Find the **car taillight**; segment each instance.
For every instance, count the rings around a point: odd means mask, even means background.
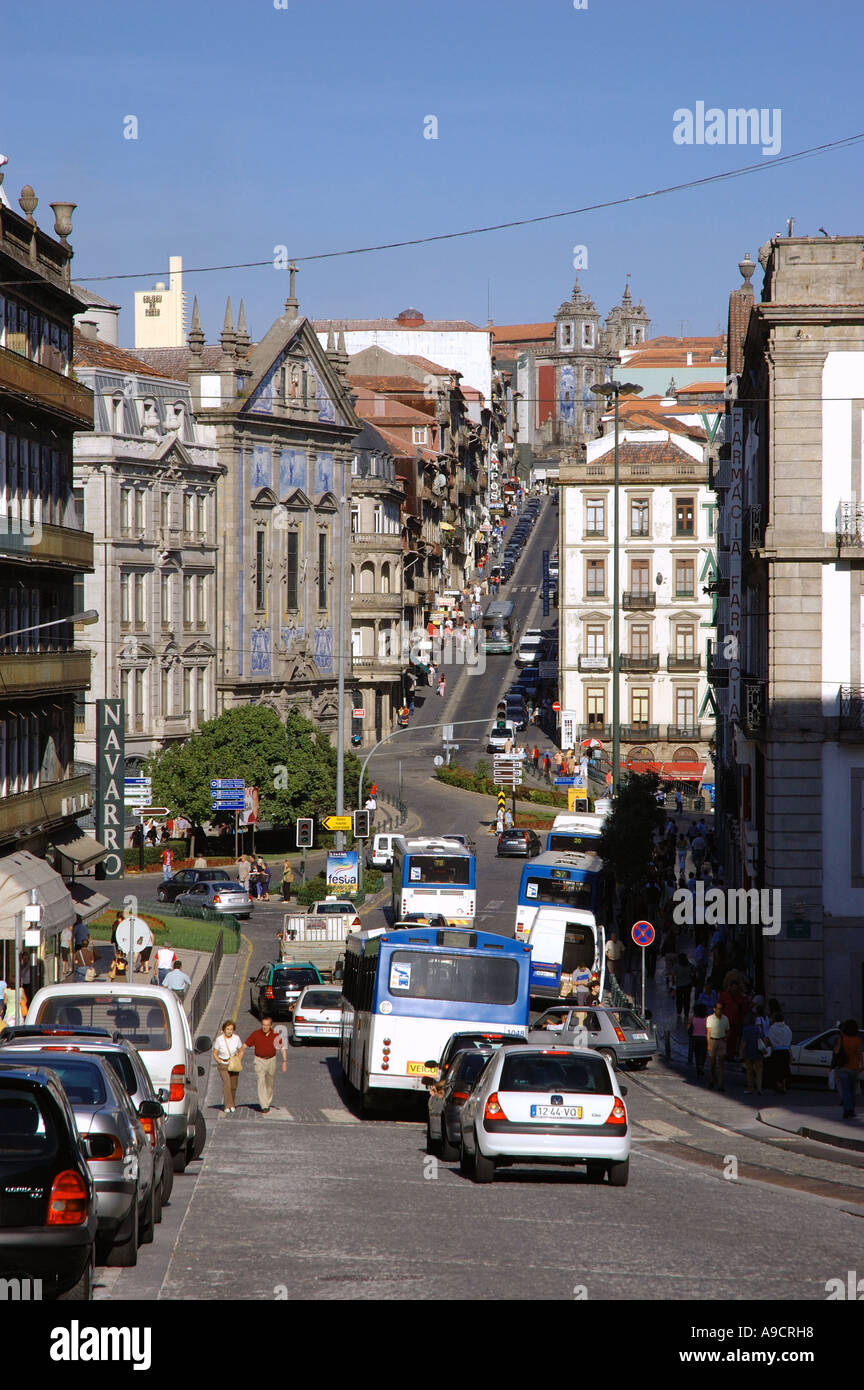
[[[274,996],[274,991],[272,986],[267,986],[265,990],[265,997],[271,1000]]]
[[[53,1183],[49,1200],[46,1224],[54,1226],[59,1225],[79,1225],[86,1222],[88,1213],[88,1197],[86,1185],[81,1175],[73,1170],[65,1170],[57,1175]]]
[[[626,1125],[627,1121],[627,1117],[626,1110],[623,1101],[620,1097],[616,1097],[611,1113],[606,1122],[607,1124]]]
[[[468,1097],[468,1092],[454,1091],[451,1093],[451,1097],[453,1100],[466,1101]]]
[[[222,900],[220,895],[214,893],[213,900],[213,904],[219,904]]]
[[[172,1068],[170,1079],[169,1094],[169,1102],[183,1102],[185,1094],[185,1066],[181,1063]]]
[[[614,1029],[617,1039],[621,1042],[626,1042],[626,1038],[624,1032],[616,1025],[614,1025]]]
[[[87,1144],[88,1155],[92,1161],[115,1161],[122,1160],[124,1156],[123,1147],[115,1136],[107,1134],[97,1134],[89,1137]]]
[[[302,1015],[295,1015],[294,1020],[295,1023],[306,1023],[307,1019]]]
[[[507,1120],[507,1116],[499,1102],[498,1093],[492,1093],[487,1100],[484,1109],[484,1119],[501,1120]]]
[[[139,1121],[142,1127],[148,1135],[151,1148],[155,1148],[156,1144],[156,1130],[155,1119],[149,1118],[139,1117]]]

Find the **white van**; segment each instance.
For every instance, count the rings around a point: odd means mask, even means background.
[[[503,719],[493,725],[490,732],[487,745],[487,752],[505,752],[509,740],[511,747],[515,744],[516,734],[516,726],[513,720]]]
[[[540,660],[544,642],[542,635],[524,634],[520,641],[515,660],[517,666],[530,665]]]
[[[393,842],[396,836],[389,833],[376,833],[367,851],[365,863],[368,868],[377,868],[388,871],[393,869]]]
[[[601,997],[605,981],[605,934],[603,926],[597,923],[593,913],[585,909],[540,907],[526,938],[531,948],[530,992],[532,997],[557,999],[571,994],[572,974],[579,966],[585,966],[599,977]]]
[[[28,1010],[28,1023],[63,1028],[104,1028],[136,1046],[166,1113],[166,1137],[175,1172],[183,1172],[189,1160],[199,1157],[204,1147],[206,1128],[203,1113],[198,1106],[198,1068],[195,1054],[211,1051],[212,1039],[203,1036],[193,1044],[188,1018],[174,992],[161,986],[117,982],[97,983],[74,982],[47,986],[36,992]]]

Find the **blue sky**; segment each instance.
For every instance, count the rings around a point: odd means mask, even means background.
[[[75,200],[73,276],[122,304],[121,342],[132,344],[132,290],[149,288],[175,253],[187,267],[269,260],[278,244],[301,256],[551,213],[757,163],[766,169],[742,179],[563,220],[461,240],[306,264],[297,280],[302,311],[319,318],[391,316],[410,303],[432,318],[457,318],[504,323],[549,319],[574,282],[573,246],[587,246],[589,267],[579,275],[603,315],[620,297],[627,271],[652,320],[652,333],[713,333],[725,327],[728,291],[738,283],[737,261],[796,218],[796,233],[864,234],[861,198],[864,145],[772,169],[757,146],[677,145],[672,139],[675,109],[756,107],[782,110],[782,155],[864,131],[860,74],[864,11],[847,0],[787,0],[781,8],[729,0],[722,7],[684,0],[591,0],[578,12],[570,0],[369,0],[290,0],[278,11],[271,0],[143,0],[128,6],[112,0],[30,0],[0,16],[5,72],[0,97],[0,147],[9,157],[4,188],[13,205],[28,181],[41,199],[36,221],[52,230],[51,200]],[[288,277],[270,267],[186,276],[185,289],[198,295],[208,341],[219,333],[226,296],[245,297],[251,335],[259,338],[282,308]],[[138,117],[138,140],[123,139],[125,116]],[[424,117],[438,118],[438,140],[423,139]],[[91,277],[131,272],[141,278],[101,282]]]

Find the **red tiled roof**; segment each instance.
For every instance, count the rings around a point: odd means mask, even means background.
[[[179,380],[186,379],[164,370],[158,370],[140,357],[127,350],[101,340],[84,335],[75,327],[73,339],[73,366],[101,368],[126,373],[135,373],[147,376]]]
[[[692,455],[677,444],[671,438],[661,439],[655,442],[643,441],[630,441],[625,438],[619,442],[619,457],[630,462],[638,462],[659,467],[684,460],[689,463],[699,465],[699,460],[694,459]]]
[[[430,415],[405,404],[397,399],[381,393],[374,393],[361,387],[354,409],[358,415],[377,424],[378,420],[386,421],[391,425],[396,424],[430,426]],[[383,411],[375,409],[382,401],[384,406]]]
[[[414,354],[402,354],[405,360],[409,361],[420,367],[425,371],[429,371],[434,374],[445,375],[452,375],[457,374],[454,369],[438,364],[423,356]]]
[[[430,461],[438,459],[435,451],[416,445],[411,444],[394,432],[380,425],[376,420],[375,425],[376,430],[392,447],[392,451],[395,456],[408,459],[413,459],[419,456]]]
[[[650,340],[634,351],[628,349],[622,354],[629,369],[635,366],[654,367],[678,367],[712,365],[722,365],[725,360],[725,334],[701,337],[679,338],[663,337]],[[686,362],[688,352],[692,357],[691,363]],[[720,357],[713,356],[717,352],[722,353]]]
[[[424,393],[424,385],[415,378],[396,376],[355,374],[349,371],[349,381],[354,385],[373,391],[398,394],[414,393],[422,398]]]
[[[192,356],[188,346],[172,348],[156,348],[138,349],[135,355],[157,370],[157,374],[167,376],[175,380],[188,381],[188,371]],[[221,346],[217,344],[204,345],[200,361],[204,367],[212,369],[217,367],[223,355]]]
[[[676,393],[678,396],[686,394],[718,394],[723,395],[725,391],[725,381],[710,381],[706,382],[693,383],[685,386],[676,387]]]
[[[534,341],[554,338],[555,326],[554,322],[548,323],[536,323],[509,325],[496,325],[492,326],[493,340],[494,345]]]

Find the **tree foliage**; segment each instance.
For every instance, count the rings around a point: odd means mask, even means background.
[[[154,804],[164,805],[200,824],[212,819],[210,779],[244,779],[246,786],[259,789],[259,820],[287,825],[301,815],[319,815],[336,810],[336,750],[318,728],[293,709],[285,724],[271,707],[248,705],[226,711],[217,718],[206,722],[186,742],[160,750],[149,761],[147,770],[152,779]],[[355,756],[345,752],[345,803],[351,806],[360,768]]]
[[[656,803],[656,794],[660,785],[660,778],[654,773],[637,774],[631,773],[621,783],[612,800],[612,810],[604,825],[601,838],[600,853],[610,866],[619,885],[625,887],[641,886],[647,879],[655,842],[655,831],[663,828],[664,812]]]

